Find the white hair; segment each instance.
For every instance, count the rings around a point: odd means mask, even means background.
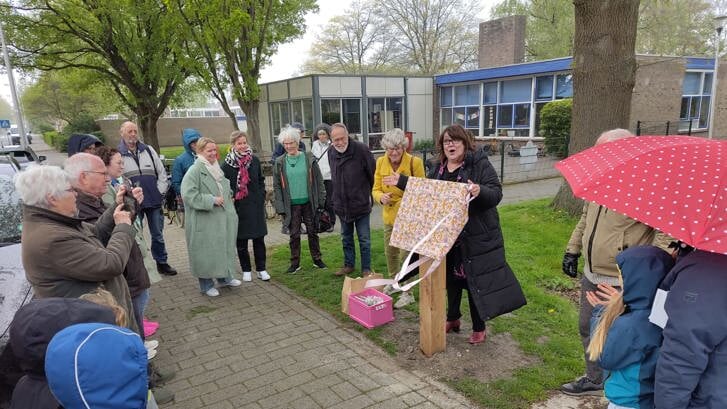
[[[68,176],[72,185],[77,185],[81,174],[85,172],[93,171],[94,162],[100,161],[103,165],[103,160],[99,157],[92,154],[80,152],[75,154],[67,159],[64,164],[64,169]]]
[[[60,198],[70,187],[70,181],[66,172],[61,168],[57,166],[45,165],[32,165],[15,176],[15,187],[25,205],[35,206],[45,208],[49,208],[48,197]]]
[[[598,138],[596,142],[596,145],[617,140],[620,139],[635,136],[631,132],[625,129],[621,128],[614,128],[616,129],[609,130],[602,133]]]
[[[383,136],[380,143],[382,148],[387,149],[404,148],[408,147],[408,141],[403,130],[399,128],[395,128],[386,132]]]
[[[293,140],[297,145],[300,141],[300,130],[297,129],[290,126],[286,126],[286,127],[282,129],[277,139],[281,146],[287,140]]]

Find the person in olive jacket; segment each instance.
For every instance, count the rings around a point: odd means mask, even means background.
[[[266,250],[264,238],[267,234],[267,229],[265,207],[265,178],[262,172],[261,165],[259,158],[253,154],[252,148],[248,145],[247,134],[241,131],[233,131],[231,135],[231,147],[221,166],[225,177],[229,180],[235,207],[238,217],[238,227],[236,247],[243,274],[243,281],[252,281],[252,266],[248,249],[248,240],[252,240],[254,259],[258,278],[264,281],[271,279],[266,269]]]
[[[455,243],[446,256],[446,281],[448,304],[446,332],[459,332],[461,315],[460,308],[462,292],[467,289],[473,331],[468,343],[477,344],[486,339],[485,326],[486,321],[519,308],[526,304],[526,300],[516,276],[506,261],[503,234],[500,226],[499,215],[496,207],[502,199],[502,189],[497,175],[483,150],[476,150],[472,136],[460,125],[455,124],[444,129],[436,142],[440,164],[431,168],[428,178],[468,184],[470,192],[474,198],[469,205],[467,222]],[[394,174],[384,178],[383,183],[405,189],[408,176]]]

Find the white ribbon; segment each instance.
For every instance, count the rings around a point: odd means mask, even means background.
[[[429,257],[420,254],[418,260],[411,264],[410,263],[413,255],[421,245],[426,242],[443,223],[456,214],[456,209],[446,215],[436,223],[424,237],[418,241],[409,253],[404,261],[400,270],[393,279],[373,279],[366,282],[365,288],[390,285],[396,290],[407,291],[427,277],[438,267],[442,260]],[[427,271],[416,280],[408,283],[402,286],[399,285],[399,281],[405,277],[409,273],[421,265],[425,262],[431,260],[431,264]],[[466,203],[469,204],[474,198],[469,192],[466,198]]]

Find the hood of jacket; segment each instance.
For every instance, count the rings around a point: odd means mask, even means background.
[[[195,154],[190,146],[190,144],[197,141],[201,136],[198,130],[191,128],[185,128],[182,132],[182,142],[186,152],[194,156]]]
[[[100,146],[104,144],[95,136],[90,134],[72,134],[68,140],[67,151],[69,157],[77,153],[82,152],[91,145]]]
[[[64,408],[77,408],[90,407],[95,408],[134,409],[146,407],[148,382],[147,371],[147,352],[139,335],[127,329],[112,325],[97,323],[74,324],[55,335],[48,346],[45,365],[46,376],[52,392]]]
[[[51,340],[58,332],[67,327],[74,324],[93,322],[115,324],[115,317],[113,311],[109,308],[92,302],[75,298],[52,298],[36,299],[19,309],[13,319],[10,329],[10,342],[13,350],[23,371],[29,373],[42,376],[44,372],[44,365],[47,347]]]
[[[654,246],[637,246],[626,249],[615,257],[623,279],[623,302],[628,305],[630,310],[638,310],[651,309],[657,288],[667,273],[674,266],[674,260],[666,251]]]

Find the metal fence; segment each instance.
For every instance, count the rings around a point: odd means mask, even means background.
[[[700,124],[696,118],[695,120],[676,120],[654,121],[637,121],[636,124],[635,135],[674,135],[678,134],[685,135],[692,135],[692,133],[698,129],[704,130],[706,124]]]

